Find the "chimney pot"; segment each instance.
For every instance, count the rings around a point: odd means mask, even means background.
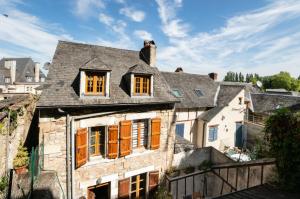
[[[182,73],[183,73],[183,71],[182,67],[178,67],[175,71],[175,72]]]
[[[218,74],[216,73],[209,73],[209,75],[208,73],[209,77],[215,81],[217,80],[217,78]]]
[[[145,40],[144,43],[144,47],[141,49],[140,54],[141,59],[142,59],[148,64],[152,67],[155,67],[156,65],[156,46],[154,41],[152,40],[148,41],[150,40]]]

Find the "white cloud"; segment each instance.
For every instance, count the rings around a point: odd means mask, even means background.
[[[9,5],[10,10],[6,10],[9,17],[0,16],[1,25],[0,34],[0,44],[1,46],[0,57],[5,56],[24,56],[26,57],[31,56],[35,61],[39,61],[42,63],[51,60],[58,40],[73,40],[73,38],[69,35],[64,32],[58,31],[55,34],[54,25],[45,23],[35,16],[20,11],[16,9],[12,9],[11,5]],[[54,32],[49,32],[50,30]]]
[[[138,37],[143,40],[152,40],[152,36],[151,33],[148,32],[144,30],[135,30],[134,33],[134,35]]]
[[[299,76],[300,55],[300,28],[295,26],[285,26],[291,21],[300,21],[300,1],[275,1],[260,9],[245,13],[228,19],[226,24],[222,27],[209,32],[200,32],[194,35],[186,34],[184,38],[174,37],[169,38],[169,46],[159,49],[158,55],[159,63],[164,67],[161,69],[168,70],[172,67],[171,71],[177,66],[182,66],[187,72],[201,73],[205,74],[214,71],[220,73],[222,77],[227,71],[231,70],[251,73],[256,72],[266,75],[284,70],[291,72],[295,76]],[[160,19],[167,19],[170,23],[170,12],[165,16]],[[176,16],[176,13],[171,13],[171,16]],[[158,2],[163,0],[157,0]]]
[[[130,7],[125,7],[121,9],[120,10],[120,14],[127,16],[127,17],[136,22],[140,22],[144,20],[145,16],[145,13],[142,11],[134,9],[136,8]]]
[[[94,9],[99,8],[105,8],[105,4],[103,0],[76,0],[75,3],[75,8],[74,13],[78,16],[85,18],[93,14],[94,13]]]
[[[182,0],[156,0],[156,1],[158,5],[158,11],[162,24],[162,30],[166,36],[173,38],[179,38],[186,37],[190,29],[190,28],[189,24],[181,22],[183,21],[177,17],[176,14],[177,9],[182,6]]]
[[[105,24],[106,25],[111,26],[114,21],[114,20],[111,16],[101,13],[99,15],[99,21]]]

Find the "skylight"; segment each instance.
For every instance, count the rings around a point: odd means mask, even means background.
[[[203,94],[201,90],[199,89],[195,89],[195,94],[199,97],[203,96]]]
[[[172,89],[172,94],[176,97],[182,97],[182,94],[180,90],[178,89]]]

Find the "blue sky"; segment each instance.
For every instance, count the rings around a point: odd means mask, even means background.
[[[247,73],[258,73],[262,75],[270,75],[283,71],[287,71],[297,78],[300,74],[300,0],[294,0],[0,0],[0,14],[8,14],[8,17],[0,15],[0,57],[31,57],[36,61],[43,63],[51,60],[58,40],[65,40],[137,50],[141,49],[144,39],[154,39],[157,45],[158,68],[164,71],[174,71],[178,66],[183,67],[185,72],[204,74],[211,72],[218,72],[222,78],[228,70]]]

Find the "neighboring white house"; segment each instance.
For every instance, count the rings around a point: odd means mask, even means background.
[[[41,83],[45,81],[45,76],[40,69],[40,64],[34,61],[30,58],[4,58],[0,60],[0,90],[4,93],[29,93],[36,94],[36,88],[41,85]]]
[[[249,101],[247,93],[245,93],[245,89],[248,90],[249,85],[247,84],[222,82],[216,82],[217,77],[217,73],[211,73],[208,75],[203,75],[184,73],[181,69],[177,69],[176,72],[162,72],[170,87],[171,93],[181,101],[180,103],[176,104],[176,134],[184,138],[192,143],[197,147],[202,148],[200,147],[212,146],[221,151],[223,151],[225,146],[232,147],[236,146],[241,147],[246,137],[243,130],[243,123],[246,107],[245,102]]]

